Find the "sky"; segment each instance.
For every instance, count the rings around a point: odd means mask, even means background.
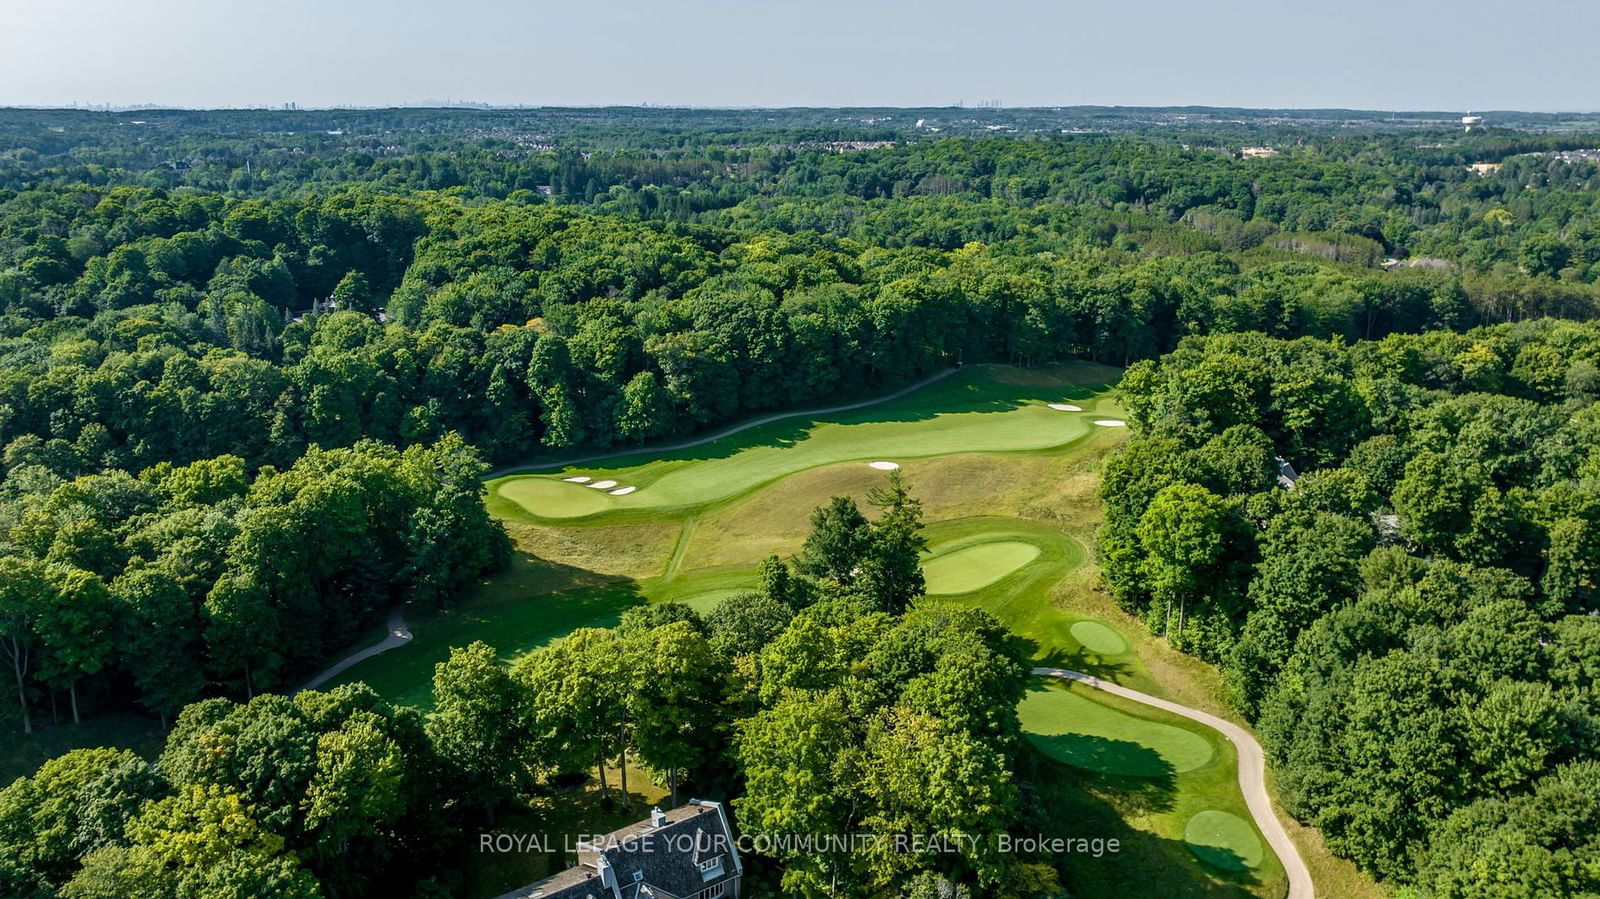
[[[1439,110],[1600,111],[1600,84],[1593,63],[1600,39],[1600,3],[1595,0],[1221,0],[782,0],[448,0],[0,0],[0,105],[153,104],[191,107],[389,105],[453,99],[504,105],[937,106],[997,99],[1007,106],[1096,105],[1191,105]]]

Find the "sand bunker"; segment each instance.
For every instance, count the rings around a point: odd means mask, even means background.
[[[870,467],[878,470],[887,471],[895,470],[901,468],[898,463],[887,461],[874,461],[869,463]]]
[[[1058,411],[1073,412],[1083,411],[1081,407],[1076,405],[1063,403],[1048,403],[1048,408]]]
[[[590,481],[592,477],[586,476],[575,476],[563,479],[568,482],[583,484]]]
[[[636,486],[628,486],[611,490],[610,489],[609,494],[615,496],[621,496],[630,494],[638,489]]]
[[[611,480],[603,480],[587,485],[592,489],[606,490],[617,486],[618,482]]]
[[[1104,427],[1125,427],[1126,425],[1125,421],[1106,419],[1100,419],[1093,422],[1096,425]]]

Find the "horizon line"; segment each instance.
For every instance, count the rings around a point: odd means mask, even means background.
[[[474,101],[427,100],[384,104],[301,105],[293,101],[277,104],[194,106],[158,103],[123,104],[107,103],[40,104],[0,103],[0,111],[42,111],[115,113],[124,112],[320,112],[406,110],[456,110],[501,111],[621,109],[743,112],[748,111],[886,110],[956,110],[979,113],[1000,113],[1011,111],[1122,110],[1187,110],[1260,112],[1328,112],[1403,115],[1517,114],[1522,115],[1600,115],[1600,109],[1391,109],[1349,106],[1252,106],[1181,103],[1155,105],[1103,103],[1046,104],[1006,106],[931,105],[703,104],[642,102],[638,103],[534,103],[498,104]]]

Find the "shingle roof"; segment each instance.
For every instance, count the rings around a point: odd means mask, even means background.
[[[599,874],[592,868],[581,866],[562,871],[536,883],[524,886],[503,895],[497,899],[594,899],[603,899],[612,895],[611,890],[602,884]]]
[[[623,899],[679,899],[697,894],[715,883],[729,880],[741,872],[731,832],[718,803],[693,801],[661,815],[661,824],[655,824],[655,815],[579,846],[578,866],[498,897],[502,899],[603,899],[614,895],[600,873],[603,866],[611,868]]]
[[[716,804],[692,802],[664,814],[664,823],[658,827],[648,820],[618,830],[597,841],[593,848],[603,855],[615,871],[625,899],[641,896],[641,887],[651,887],[651,892],[642,894],[665,898],[692,896],[711,884],[733,877],[738,872],[732,839]],[[722,866],[703,873],[700,864],[719,861]]]

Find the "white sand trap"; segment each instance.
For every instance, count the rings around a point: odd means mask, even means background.
[[[898,463],[887,461],[874,461],[869,463],[870,467],[878,470],[887,471],[897,470],[901,467]]]
[[[1093,422],[1096,425],[1104,427],[1125,427],[1126,423],[1120,420],[1100,419]]]
[[[610,490],[608,494],[615,496],[621,496],[630,494],[638,489],[636,486],[628,486]]]
[[[592,477],[586,476],[575,476],[563,479],[568,482],[583,484],[590,481]]]
[[[1081,407],[1076,405],[1063,403],[1048,403],[1048,408],[1058,411],[1071,412],[1078,412],[1083,411]]]
[[[592,483],[588,485],[591,489],[595,489],[606,490],[617,486],[618,482],[611,480],[603,480]]]

